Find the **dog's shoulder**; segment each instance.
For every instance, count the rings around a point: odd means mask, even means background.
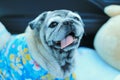
[[[0,49],[2,49],[9,40],[11,36],[11,35],[6,29],[4,25],[0,22]]]

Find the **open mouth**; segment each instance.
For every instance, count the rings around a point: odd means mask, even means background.
[[[70,33],[66,36],[65,37],[65,38],[59,41],[56,41],[55,44],[56,46],[54,47],[62,49],[72,46],[76,45],[78,41],[78,37],[75,37],[75,34],[72,32]]]

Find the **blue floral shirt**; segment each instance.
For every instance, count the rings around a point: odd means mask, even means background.
[[[71,74],[71,76],[64,79],[56,78],[55,78],[48,73],[48,71],[47,71],[39,65],[36,62],[31,56],[29,52],[28,48],[24,35],[18,35],[20,36],[16,36],[15,39],[11,40],[8,45],[8,42],[7,45],[1,50],[0,51],[0,80],[75,80],[75,74]]]

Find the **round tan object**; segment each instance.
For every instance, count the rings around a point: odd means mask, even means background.
[[[94,46],[99,55],[107,62],[114,67],[120,70],[120,15],[113,17],[108,20],[101,28],[96,35],[94,41]]]
[[[120,15],[120,5],[112,5],[105,7],[104,11],[108,16],[112,17],[118,15]]]

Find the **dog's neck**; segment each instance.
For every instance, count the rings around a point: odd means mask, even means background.
[[[75,64],[74,59],[74,50],[65,51],[61,50],[59,50],[52,48],[53,52],[53,54],[52,54],[57,61],[60,66],[62,70],[65,75],[68,75],[68,73],[72,73],[73,72],[74,64],[75,66],[74,62]]]
[[[69,76],[70,76],[70,73],[71,75],[73,70],[74,64],[74,50],[67,51],[67,52],[59,50],[57,50],[52,48],[52,53],[48,52],[50,50],[45,50],[47,49],[43,47],[45,46],[39,45],[35,45],[37,44],[41,44],[41,42],[37,40],[34,39],[36,39],[33,34],[34,34],[32,30],[29,28],[28,28],[26,32],[27,32],[26,37],[27,37],[27,41],[29,44],[28,46],[31,52],[32,56],[36,61],[39,65],[40,65],[45,69],[49,71],[50,73],[57,77],[63,78]]]

